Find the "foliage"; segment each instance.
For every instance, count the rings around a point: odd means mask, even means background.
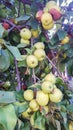
[[[73,67],[72,69],[73,61],[73,26],[72,21],[68,21],[71,19],[70,12],[71,11],[72,11],[73,6],[73,2],[71,2],[68,7],[66,5],[63,7],[60,2],[62,14],[61,18],[56,21],[54,21],[54,26],[53,28],[49,30],[45,30],[43,27],[41,22],[37,20],[36,15],[36,14],[39,10],[43,10],[48,0],[35,0],[37,1],[31,0],[1,0],[0,3],[0,58],[0,129],[3,130],[29,130],[35,128],[33,129],[50,130],[68,130],[70,121],[73,121],[73,85],[72,87],[73,81]],[[26,111],[29,107],[30,102],[25,100],[24,96],[24,92],[28,89],[29,89],[33,90],[35,94],[35,99],[37,91],[41,89],[41,85],[45,78],[49,73],[53,73],[53,74],[56,78],[55,86],[63,93],[63,98],[61,102],[57,103],[51,102],[51,100],[48,104],[49,111],[46,115],[46,113],[42,106],[40,106],[39,110],[34,112],[35,111],[28,112],[29,116],[29,118],[25,117],[23,117],[22,113]],[[35,45],[36,45],[37,42],[43,42],[45,55],[45,57],[43,61],[38,60],[38,65],[34,68],[28,67],[26,59],[28,55],[33,55],[36,49]],[[32,34],[30,39],[24,39],[25,43],[21,43],[21,38],[20,33],[23,28],[26,28],[30,30],[30,32],[37,30],[37,35],[33,34]],[[69,42],[66,44],[61,44],[62,40],[67,36],[69,37]],[[65,22],[66,18],[68,22],[66,24]],[[28,40],[29,44],[26,43],[27,41],[25,40]]]

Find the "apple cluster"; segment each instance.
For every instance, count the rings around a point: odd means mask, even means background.
[[[44,8],[43,10],[39,10],[36,14],[36,18],[42,25],[42,26],[45,30],[49,30],[53,28],[54,26],[54,21],[56,21],[60,19],[62,15],[61,9],[60,8],[55,1],[51,1],[47,2],[47,3]]]
[[[36,89],[36,93],[33,88],[32,90],[30,89],[25,90],[23,95],[25,100],[29,103],[28,109],[24,112],[22,114],[23,117],[26,118],[30,118],[30,114],[28,113],[34,112],[40,110],[41,113],[41,109],[40,108],[44,109],[45,110],[45,114],[48,114],[49,110],[49,105],[48,107],[49,102],[57,103],[62,101],[63,95],[60,89],[59,90],[55,84],[56,82],[56,78],[52,73],[48,73],[50,74],[47,74],[45,78],[38,84],[40,84],[40,88],[38,89],[35,83],[34,85]]]
[[[32,35],[30,30],[28,28],[25,28],[21,29],[20,33],[21,39],[20,43],[23,44],[29,45],[30,43],[31,35]]]
[[[33,54],[27,56],[26,59],[27,66],[31,68],[36,68],[34,67],[38,66],[38,62],[44,60],[46,58],[46,54],[44,49],[45,47],[43,43],[44,42],[39,42],[35,43],[33,47],[34,49]]]

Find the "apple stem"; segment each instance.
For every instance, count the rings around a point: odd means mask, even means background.
[[[15,63],[16,71],[17,81],[18,85],[16,89],[18,91],[22,90],[21,89],[21,84],[19,71],[17,64],[17,60],[15,58]]]

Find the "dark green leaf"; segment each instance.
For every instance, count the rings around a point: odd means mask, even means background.
[[[18,61],[22,61],[23,60],[19,51],[17,47],[13,46],[10,46],[6,45],[6,46],[8,49],[13,55],[16,59]]]
[[[1,125],[0,126],[3,126],[3,128],[5,128],[5,129],[3,129],[3,130],[14,130],[16,124],[17,123],[17,116],[16,117],[15,111],[13,105],[8,105],[4,107],[0,107],[0,123]],[[1,130],[2,130],[2,129]]]
[[[73,104],[71,104],[67,106],[67,111],[72,112],[73,112]]]
[[[4,29],[1,23],[0,26],[0,38],[2,38],[4,31]]]
[[[26,21],[31,17],[27,15],[22,15],[14,20],[16,20],[18,22],[22,21]]]
[[[10,59],[9,54],[6,48],[4,51],[2,48],[0,58],[0,71],[4,72],[5,71],[9,68],[10,64]]]
[[[12,103],[16,101],[14,92],[12,92],[0,91],[0,104],[5,104]]]
[[[57,31],[57,36],[58,34],[59,41],[63,39],[64,39],[64,37],[68,34],[63,30],[61,29]]]

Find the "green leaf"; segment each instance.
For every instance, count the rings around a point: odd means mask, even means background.
[[[14,20],[18,21],[16,22],[24,21],[28,21],[26,20],[30,19],[30,16],[26,15],[22,15]]]
[[[4,31],[4,29],[1,23],[0,26],[0,38],[2,38]]]
[[[6,45],[6,46],[11,53],[13,54],[17,61],[22,61],[23,60],[19,51],[17,47],[13,46],[10,46]]]
[[[15,113],[15,111],[13,105],[9,104],[11,105],[8,105],[4,107],[0,107],[0,125],[1,123],[0,127],[3,126],[4,130],[14,130],[15,126],[17,122],[17,117]],[[1,128],[1,130],[2,130],[2,129]]]
[[[12,92],[0,91],[0,104],[5,104],[12,103],[16,101],[14,92]]]
[[[21,102],[16,102],[15,101],[14,106],[16,110],[16,113],[20,114],[25,111],[27,110],[28,106],[28,102],[24,101],[26,102],[19,103]]]
[[[54,127],[52,123],[49,123],[49,127],[48,125],[49,129],[47,130],[56,130],[58,129]]]
[[[29,45],[22,43],[21,43],[16,46],[19,48],[23,48]]]
[[[9,54],[6,48],[4,51],[2,48],[0,58],[0,71],[3,72],[7,70],[9,68],[10,64],[10,59]]]
[[[67,111],[72,112],[73,112],[73,104],[71,104],[67,106]]]
[[[26,60],[22,60],[24,61],[19,61],[18,63],[18,67],[27,67]]]
[[[39,129],[44,130],[45,130],[45,119],[43,115],[38,112],[37,111],[37,116],[33,119],[35,119],[34,122],[35,126],[38,126]]]
[[[59,41],[64,39],[67,34],[64,30],[61,29],[57,31],[57,35],[59,39]]]
[[[25,50],[26,50],[28,54],[32,54],[32,50],[28,48],[25,48]]]
[[[63,112],[60,112],[63,118],[63,124],[66,130],[70,130],[68,128],[67,117],[67,113]]]

